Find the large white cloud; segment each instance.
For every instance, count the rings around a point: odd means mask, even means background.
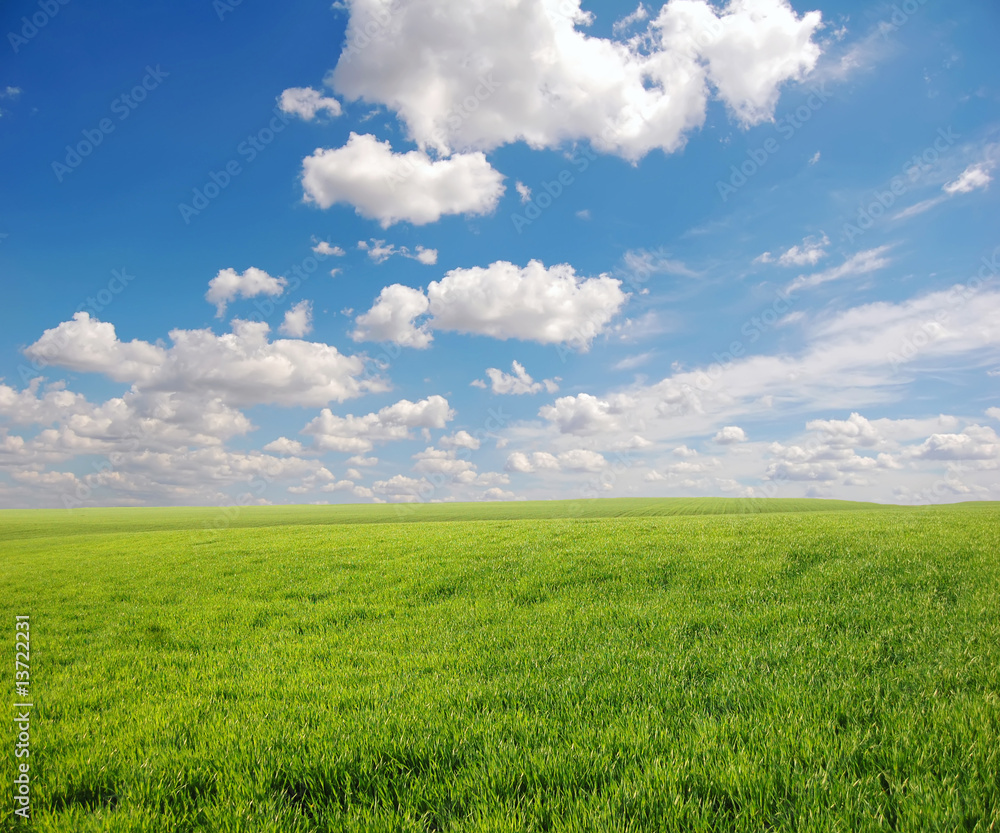
[[[28,358],[49,365],[61,366],[73,371],[101,373],[116,381],[144,381],[152,377],[164,363],[167,352],[164,348],[136,339],[126,343],[118,340],[114,325],[94,319],[86,312],[77,312],[70,321],[61,322],[57,327],[46,330],[38,340],[23,351]]]
[[[323,208],[341,202],[353,205],[359,215],[378,221],[384,228],[403,220],[419,226],[436,221],[443,215],[458,214],[483,215],[493,211],[504,192],[503,176],[490,165],[482,152],[457,154],[447,158],[433,159],[421,149],[396,154],[388,141],[380,143],[373,135],[352,133],[346,144],[337,149],[318,149],[303,161],[302,183],[307,199]]]
[[[366,364],[361,356],[345,356],[329,344],[290,339],[268,341],[269,326],[264,322],[232,321],[232,332],[219,336],[209,330],[174,330],[169,333],[173,343],[170,349],[140,341],[119,342],[113,325],[93,319],[84,311],[49,331],[23,352],[30,358],[78,371],[97,372],[121,382],[132,382],[147,391],[199,392],[213,395],[232,405],[268,404],[318,406],[359,396],[366,391],[386,390],[387,384],[377,377],[363,378]]]
[[[409,439],[413,428],[444,428],[449,421],[454,418],[454,413],[446,399],[437,394],[416,402],[404,399],[377,412],[360,416],[350,415],[343,417],[333,414],[330,409],[323,409],[320,415],[307,424],[302,433],[313,437],[314,444],[320,449],[356,454],[366,452],[373,448],[374,443]]]
[[[352,0],[344,54],[326,82],[343,96],[386,105],[399,114],[413,141],[443,153],[458,150],[488,150],[520,139],[535,147],[556,147],[567,141],[588,140],[597,148],[635,160],[656,147],[670,152],[683,145],[687,133],[701,126],[713,91],[742,123],[755,123],[771,117],[783,83],[800,78],[815,65],[821,49],[811,40],[822,22],[819,11],[798,16],[785,0],[733,0],[719,12],[703,0],[669,0],[640,37],[619,41],[589,36],[584,30],[593,17],[580,9],[580,0],[528,0],[513,5],[492,0]],[[373,38],[364,32],[374,19],[379,30]]]
[[[357,340],[390,340],[406,346],[425,347],[431,340],[430,329],[485,335],[504,340],[512,338],[548,344],[568,343],[584,351],[618,312],[629,296],[621,290],[621,282],[606,275],[582,279],[569,264],[558,264],[547,268],[540,261],[532,260],[523,268],[502,260],[484,267],[450,270],[441,281],[430,282],[425,297],[422,292],[396,284],[384,289],[372,308],[357,318],[358,327],[351,335]],[[430,318],[418,326],[413,319],[427,312]]]

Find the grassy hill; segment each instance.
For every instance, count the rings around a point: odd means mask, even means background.
[[[595,501],[575,517],[560,503],[417,507],[401,519],[438,523],[391,523],[394,507],[306,507],[242,510],[228,529],[205,528],[217,510],[97,510],[85,513],[6,513],[0,517],[0,616],[13,636],[14,615],[31,615],[33,831],[600,831],[991,831],[1000,823],[1000,505],[911,508],[844,506],[813,502]],[[15,758],[0,754],[0,780],[13,784]],[[16,829],[9,800],[0,804],[0,829]],[[7,721],[6,749],[14,749],[14,725]]]
[[[17,510],[0,510],[0,533],[11,538],[102,533],[107,532],[268,527],[294,525],[566,519],[570,518],[587,519],[690,515],[741,514],[867,510],[882,508],[879,504],[832,500],[797,499],[676,498],[617,498],[613,499],[420,504],[365,504],[206,508],[137,508]]]

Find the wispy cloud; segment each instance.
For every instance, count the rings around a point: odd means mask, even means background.
[[[838,266],[810,275],[800,275],[786,287],[786,292],[791,292],[806,288],[811,288],[822,284],[852,276],[867,274],[883,268],[890,263],[890,259],[884,256],[889,250],[891,246],[882,246],[857,253]]]

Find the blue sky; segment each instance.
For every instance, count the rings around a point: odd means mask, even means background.
[[[714,7],[700,0],[645,4],[567,0],[356,0],[346,3],[58,3],[5,3],[0,88],[0,156],[4,164],[0,264],[5,294],[0,352],[0,504],[7,507],[537,499],[643,495],[810,496],[911,503],[1000,498],[1000,257],[996,173],[1000,152],[1000,70],[993,45],[1000,9],[991,2],[817,3],[747,0]]]

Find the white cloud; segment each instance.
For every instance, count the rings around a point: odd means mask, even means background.
[[[279,328],[279,333],[300,339],[312,331],[312,305],[310,301],[305,300],[296,304],[290,309],[286,311],[283,322]]]
[[[489,336],[500,339],[515,338],[547,344],[568,342],[586,349],[624,304],[628,296],[621,291],[621,282],[604,275],[594,278],[580,279],[569,264],[558,264],[547,269],[540,261],[532,260],[523,269],[503,260],[484,268],[453,269],[439,282],[431,282],[427,291],[434,328]]]
[[[283,91],[279,98],[279,107],[283,112],[296,115],[307,121],[312,120],[318,112],[325,111],[332,117],[338,117],[341,113],[341,105],[335,98],[323,96],[322,92],[309,87],[304,88],[290,88]]]
[[[602,396],[585,393],[560,398],[538,412],[557,435],[601,436],[603,442],[616,442],[638,433],[654,441],[695,437],[746,418],[772,418],[775,402],[781,401],[784,413],[835,409],[845,414],[869,404],[896,401],[906,396],[916,371],[963,361],[992,368],[1000,355],[1000,293],[983,288],[976,292],[960,286],[944,291],[929,293],[898,303],[878,302],[842,311],[805,316],[798,324],[805,339],[804,348],[793,354],[751,355],[729,362],[676,372],[655,383],[640,382]]]
[[[561,397],[552,404],[541,408],[538,414],[555,425],[560,432],[583,436],[609,432],[622,428],[625,423],[624,417],[632,403],[627,396],[614,396],[604,399],[585,393],[574,396]]]
[[[372,450],[374,443],[409,439],[413,428],[443,428],[455,416],[446,399],[436,394],[418,402],[403,399],[374,413],[359,416],[349,415],[345,417],[335,416],[330,409],[325,409],[303,429],[302,433],[312,437],[315,445],[318,449],[359,454]],[[357,458],[352,458],[351,462],[357,463]]]
[[[726,426],[719,431],[714,437],[714,441],[721,445],[730,445],[745,442],[747,441],[747,436],[744,430],[737,426]]]
[[[446,449],[451,448],[464,448],[472,450],[477,450],[480,446],[480,440],[476,438],[464,430],[460,430],[452,435],[442,437],[439,442],[439,445]]]
[[[1000,421],[1000,408],[994,407],[988,408],[985,413],[987,416],[995,420]]]
[[[62,322],[57,327],[46,330],[36,342],[25,349],[24,353],[29,358],[78,372],[99,372],[116,381],[144,381],[155,375],[166,360],[167,352],[163,347],[135,339],[130,342],[119,341],[113,324],[99,321],[85,312],[76,312],[71,321]]]
[[[418,244],[412,253],[409,248],[405,246],[397,248],[394,244],[388,244],[383,240],[373,239],[369,242],[363,241],[358,242],[358,249],[367,252],[369,258],[376,263],[382,263],[392,256],[397,255],[417,261],[426,265],[435,265],[438,257],[438,251]]]
[[[116,381],[130,382],[147,391],[196,392],[217,397],[231,405],[266,404],[316,406],[356,397],[367,391],[386,390],[386,383],[378,378],[362,378],[366,362],[362,357],[343,355],[332,345],[298,340],[268,340],[269,326],[262,322],[232,321],[232,333],[218,336],[209,330],[172,330],[169,335],[173,343],[170,349],[136,340],[126,343],[118,340],[113,324],[99,322],[84,312],[48,331],[24,351],[26,356],[77,371],[101,373]]]
[[[601,454],[587,449],[572,449],[556,455],[546,452],[514,452],[508,456],[505,467],[509,471],[519,473],[529,473],[571,471],[569,472],[602,471],[607,465],[607,461]]]
[[[287,438],[282,436],[262,447],[264,452],[293,456],[300,456],[307,451],[301,442]]]
[[[544,390],[549,393],[555,393],[558,389],[558,378],[535,382],[520,363],[515,360],[512,364],[513,374],[508,374],[496,368],[487,368],[486,373],[491,381],[492,392],[501,395],[510,394],[517,395],[538,393]],[[485,382],[481,385],[485,388]]]
[[[922,214],[953,197],[982,189],[986,189],[992,181],[991,170],[993,166],[993,162],[980,162],[969,166],[955,179],[944,184],[941,189],[942,195],[919,202],[895,214],[892,219],[897,220],[905,219]]]
[[[1000,461],[1000,438],[992,428],[976,425],[966,427],[961,433],[933,434],[921,444],[909,450],[910,456],[917,459],[940,460]]]
[[[944,185],[942,190],[949,196],[968,193],[978,189],[986,189],[992,180],[988,166],[982,162],[970,166],[955,180]]]
[[[263,270],[251,266],[241,274],[230,268],[221,270],[209,283],[209,288],[205,296],[206,300],[216,306],[216,317],[220,319],[224,316],[228,303],[238,297],[249,298],[265,295],[275,297],[282,295],[288,281],[283,277],[273,277]]]
[[[842,264],[811,275],[800,275],[786,287],[786,292],[791,292],[804,288],[811,288],[832,281],[847,277],[868,274],[883,268],[889,264],[890,260],[885,255],[891,247],[886,245],[856,253]]]
[[[374,481],[372,488],[374,492],[385,497],[389,502],[416,502],[434,492],[434,486],[425,478],[417,479],[398,474],[387,480]]]
[[[412,456],[417,461],[414,467],[414,471],[432,474],[443,474],[453,478],[465,475],[470,479],[474,477],[476,468],[472,463],[467,460],[458,458],[455,449],[445,450],[430,447]]]
[[[426,313],[430,305],[429,301],[422,291],[398,284],[394,284],[383,288],[371,309],[356,318],[356,327],[350,334],[355,341],[388,341],[404,346],[422,349],[429,346],[433,338],[426,325],[415,326],[414,319]]]
[[[756,258],[755,262],[768,263],[776,263],[782,266],[799,266],[814,265],[828,254],[825,247],[831,243],[825,233],[821,238],[811,237],[805,238],[801,245],[795,244],[776,258],[770,252],[766,252]]]
[[[347,99],[383,104],[398,113],[413,141],[444,153],[457,149],[487,150],[522,139],[533,147],[559,148],[566,142],[589,140],[597,149],[635,160],[656,147],[670,153],[683,145],[687,133],[703,125],[709,97],[713,92],[742,123],[751,124],[771,118],[783,83],[800,78],[815,65],[821,49],[811,40],[822,22],[819,11],[799,17],[785,0],[731,3],[721,14],[704,0],[669,1],[649,24],[645,37],[626,41],[593,37],[580,30],[593,18],[579,8],[579,0],[522,2],[516,15],[493,0],[414,0],[388,13],[389,0],[354,0],[350,6],[345,52],[327,82]],[[387,21],[362,50],[352,46],[373,17]]]
[[[600,334],[629,297],[621,291],[621,282],[604,275],[594,278],[581,279],[567,263],[546,268],[540,261],[532,260],[523,269],[503,260],[484,268],[453,269],[442,280],[430,283],[425,296],[419,291],[397,284],[384,288],[372,308],[357,319],[358,328],[351,335],[356,340],[390,340],[406,346],[425,347],[432,341],[431,329],[490,336],[502,340],[513,338],[548,344],[566,343],[585,351],[593,338]],[[418,327],[413,320],[427,312],[431,317]]]
[[[519,195],[520,200],[522,204],[527,204],[531,199],[531,188],[526,185],[521,181],[517,181],[515,185],[516,190]]]
[[[649,13],[641,1],[636,9],[631,13],[616,21],[613,25],[613,30],[616,35],[629,28],[636,23],[644,21],[649,18]]]
[[[307,199],[325,209],[340,201],[352,205],[361,216],[379,221],[383,228],[403,220],[419,226],[436,221],[443,215],[458,214],[484,215],[493,211],[504,191],[502,174],[494,170],[481,152],[461,154],[434,160],[422,150],[394,153],[389,142],[379,142],[372,134],[359,135],[352,132],[346,144],[339,149],[318,149],[303,161],[302,183]]]
[[[859,445],[868,447],[877,445],[881,439],[876,426],[859,414],[854,411],[847,420],[814,420],[806,424],[807,429],[814,431],[821,432],[827,442],[833,445],[854,447]]]
[[[340,257],[345,255],[345,250],[339,246],[329,244],[327,241],[320,241],[312,247],[312,251],[315,253],[326,256],[333,256]]]
[[[681,261],[670,257],[662,250],[651,251],[644,249],[628,250],[623,257],[625,269],[629,274],[647,277],[652,274],[664,274],[695,278],[700,274],[689,268]]]

